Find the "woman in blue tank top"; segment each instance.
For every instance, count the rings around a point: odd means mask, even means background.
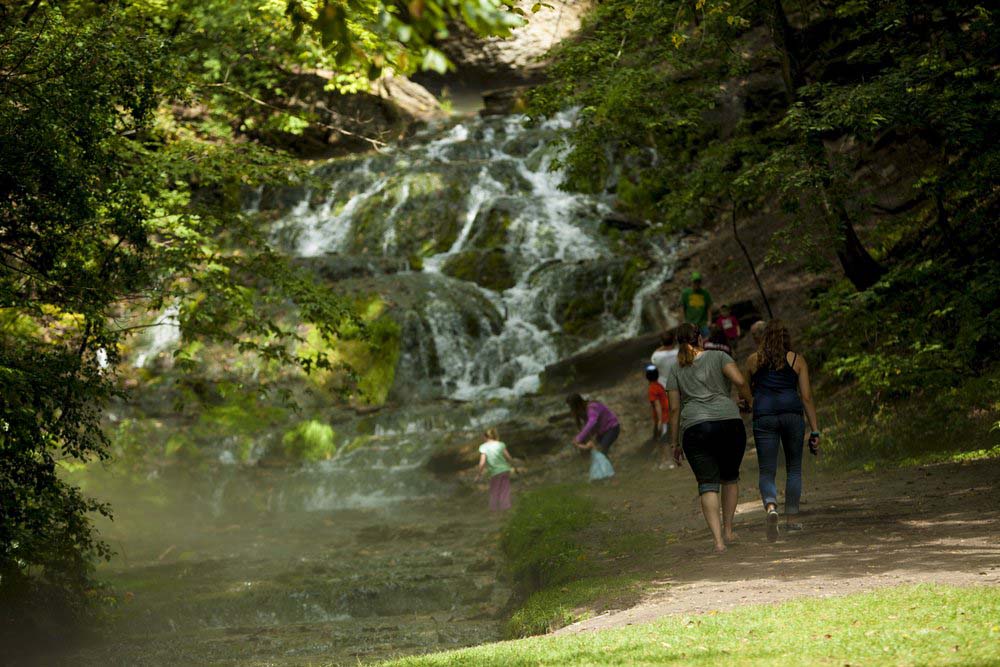
[[[809,438],[810,449],[814,455],[818,452],[819,432],[806,361],[803,357],[791,350],[789,331],[780,320],[772,320],[766,325],[758,350],[749,357],[747,363],[754,398],[753,411],[753,429],[758,458],[760,494],[767,513],[767,536],[769,541],[777,540],[778,524],[776,477],[779,445],[784,452],[786,467],[785,509],[787,530],[800,530],[802,526],[793,520],[798,514],[802,485],[802,469],[804,428],[803,411],[809,421],[812,431]]]

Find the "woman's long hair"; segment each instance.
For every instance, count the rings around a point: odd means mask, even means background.
[[[758,350],[757,367],[779,370],[787,364],[787,354],[791,349],[791,343],[789,331],[782,321],[778,319],[767,321]]]
[[[566,402],[576,422],[578,428],[582,428],[587,420],[587,402],[580,394],[573,394],[567,397]]]
[[[675,331],[678,348],[678,354],[677,359],[679,366],[683,367],[690,366],[693,362],[697,353],[701,351],[700,330],[694,325],[689,323],[685,323],[678,326]]]

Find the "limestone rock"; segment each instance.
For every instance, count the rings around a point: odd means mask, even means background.
[[[444,117],[444,113],[436,97],[421,85],[412,81],[405,77],[387,73],[371,84],[371,93],[391,103],[403,114],[417,120],[426,121]]]
[[[542,385],[546,391],[560,391],[571,385],[580,390],[614,384],[632,373],[639,379],[643,367],[658,344],[658,333],[652,333],[622,341],[608,344],[586,352],[578,354],[546,367],[542,379]]]

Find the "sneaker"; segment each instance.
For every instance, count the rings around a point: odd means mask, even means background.
[[[776,509],[770,509],[767,514],[766,523],[766,531],[768,542],[775,542],[778,537],[778,520],[779,518]]]
[[[793,522],[787,522],[785,527],[786,531],[802,531],[803,527],[801,523]]]

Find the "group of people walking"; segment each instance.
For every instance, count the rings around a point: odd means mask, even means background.
[[[802,466],[805,441],[814,455],[818,452],[820,435],[806,358],[792,347],[788,328],[779,320],[755,323],[750,330],[755,346],[740,369],[733,354],[742,335],[738,320],[723,306],[711,331],[707,325],[712,313],[711,296],[702,288],[700,273],[692,276],[693,286],[682,293],[682,312],[688,321],[661,335],[661,343],[645,367],[654,441],[670,440],[670,457],[676,466],[687,460],[696,479],[702,512],[713,537],[715,552],[722,552],[736,539],[734,525],[741,465],[746,451],[747,434],[741,414],[752,414],[752,427],[758,460],[760,497],[765,511],[765,533],[771,542],[778,538],[779,524],[777,474],[779,451],[784,454],[787,477],[785,488],[785,530],[802,530],[797,520],[802,489]],[[591,455],[590,480],[608,479],[615,474],[607,453],[622,431],[619,419],[607,405],[572,394],[566,401],[579,430],[572,444]],[[499,511],[510,507],[509,475],[514,462],[494,431],[487,431],[487,440],[480,448],[480,474],[487,469],[491,475],[490,508]],[[807,420],[811,430],[807,440],[804,429]]]
[[[676,329],[677,361],[669,370],[664,383],[672,406],[670,436],[673,459],[679,464],[684,458],[688,461],[697,481],[702,510],[713,537],[715,550],[722,553],[735,538],[733,519],[738,501],[738,482],[746,445],[746,432],[740,413],[751,413],[759,470],[759,488],[766,515],[766,532],[769,540],[777,540],[779,523],[776,478],[779,450],[784,452],[787,476],[785,495],[786,530],[802,529],[797,520],[802,487],[802,463],[805,437],[803,412],[810,425],[809,447],[816,454],[820,436],[805,357],[791,349],[789,331],[779,319],[764,324],[758,348],[747,359],[745,376],[732,356],[719,350],[706,349],[704,337],[696,325],[685,323]],[[732,398],[734,388],[738,395],[737,401]]]

